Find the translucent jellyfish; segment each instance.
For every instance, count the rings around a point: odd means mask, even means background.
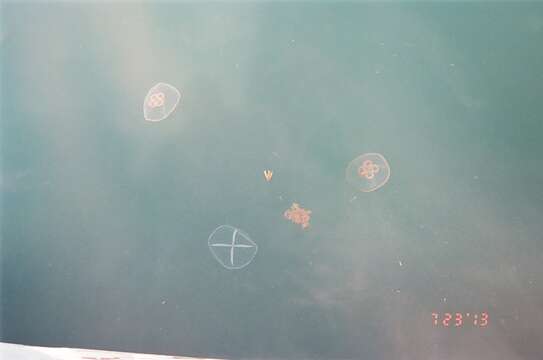
[[[174,111],[178,104],[180,99],[180,93],[174,86],[164,83],[158,83],[149,90],[144,100],[143,111],[145,120],[153,122],[158,122],[166,118]]]
[[[348,165],[346,171],[346,181],[361,191],[366,192],[374,191],[386,184],[390,176],[390,167],[383,155],[376,153],[367,153],[359,156],[351,161]]]
[[[246,233],[239,229],[229,225],[221,225],[212,232],[208,239],[208,245],[211,252],[215,258],[221,265],[227,269],[240,269],[248,265],[256,255],[258,248],[257,244],[252,241]]]

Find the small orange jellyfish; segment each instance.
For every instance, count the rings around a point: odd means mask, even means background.
[[[264,172],[263,173],[265,178],[267,182],[271,181],[273,175],[273,171],[269,170],[264,170]]]
[[[300,207],[298,203],[293,203],[290,209],[287,209],[284,213],[284,217],[289,220],[296,224],[300,224],[304,230],[309,226],[310,216],[312,212],[311,210],[307,210]]]

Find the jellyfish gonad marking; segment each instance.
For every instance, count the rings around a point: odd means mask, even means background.
[[[253,245],[237,244],[235,243],[236,239],[236,236],[238,232],[238,228],[233,231],[232,237],[232,241],[231,244],[219,243],[212,244],[209,246],[216,247],[230,247],[230,262],[233,267],[234,265],[234,249],[237,248],[250,248],[254,247]]]
[[[151,108],[154,108],[159,107],[164,105],[165,98],[165,94],[161,92],[157,92],[159,93],[152,94],[149,98],[148,102],[148,106]]]
[[[291,221],[295,224],[299,224],[304,230],[309,226],[310,216],[312,212],[311,210],[307,210],[300,207],[298,203],[293,203],[290,209],[287,209],[284,213],[285,218]]]
[[[380,167],[371,160],[365,160],[358,170],[358,174],[362,177],[364,177],[369,180],[373,179],[375,176],[375,174],[379,172],[380,168]]]

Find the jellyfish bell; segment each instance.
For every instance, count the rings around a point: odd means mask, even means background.
[[[214,230],[210,235],[208,239],[208,246],[215,259],[225,268],[230,270],[243,268],[252,262],[258,250],[257,244],[242,230],[229,225],[221,225]]]
[[[144,119],[151,122],[158,122],[167,118],[176,109],[181,97],[179,90],[172,85],[165,83],[156,83],[148,92],[144,99],[143,107]]]
[[[352,160],[348,165],[346,169],[346,181],[351,185],[363,192],[371,192],[380,188],[386,184],[390,177],[390,166],[384,156],[378,153],[365,153]]]

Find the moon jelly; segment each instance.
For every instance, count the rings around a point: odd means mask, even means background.
[[[363,192],[369,192],[377,190],[388,182],[390,175],[390,167],[384,156],[378,153],[367,153],[359,156],[351,161],[348,165],[346,171],[346,178],[347,182],[358,189]]]
[[[145,120],[153,122],[158,122],[166,118],[174,111],[178,104],[180,99],[180,92],[172,85],[165,83],[158,83],[150,89],[145,97],[143,107],[144,116]]]
[[[246,233],[239,229],[229,225],[221,225],[214,230],[210,235],[208,239],[208,245],[211,252],[215,258],[221,265],[227,269],[240,269],[248,265],[256,255],[258,248],[257,244],[252,241]]]

